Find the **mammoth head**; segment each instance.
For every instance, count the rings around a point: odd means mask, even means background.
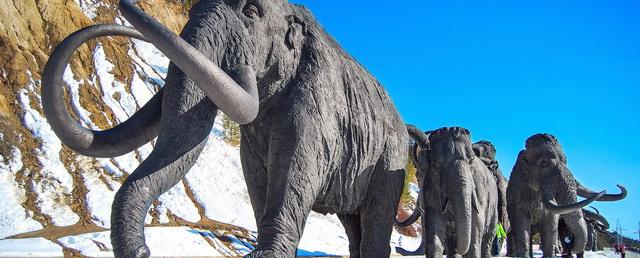
[[[302,56],[311,31],[321,31],[310,13],[302,7],[290,4],[284,0],[214,0],[200,1],[192,7],[189,19],[180,36],[176,35],[136,6],[137,0],[120,0],[119,5],[120,12],[134,28],[112,24],[101,24],[85,28],[70,35],[54,49],[44,69],[42,83],[43,110],[53,130],[65,144],[77,152],[88,156],[101,157],[112,157],[122,155],[143,145],[157,136],[160,122],[160,112],[163,100],[163,89],[128,120],[113,128],[102,131],[93,131],[78,124],[65,106],[63,73],[73,53],[80,45],[96,37],[113,36],[127,36],[149,41],[171,60],[165,84],[195,84],[221,110],[231,119],[241,124],[251,123],[257,116],[259,109],[272,96],[280,92],[294,75]]]
[[[260,97],[261,102],[279,92],[284,84],[292,77],[300,60],[307,36],[310,30],[315,30],[313,17],[308,10],[301,6],[290,4],[285,0],[249,0],[245,1],[237,0],[221,0],[216,5],[216,1],[204,1],[199,5],[195,5],[192,12],[202,11],[210,12],[209,6],[217,6],[219,12],[228,12],[237,17],[237,22],[247,31],[245,35],[232,34],[222,36],[247,36],[252,46],[251,53],[253,66],[256,72]],[[214,18],[210,22],[226,22]]]
[[[136,7],[133,0],[122,0],[119,6],[125,18],[153,44],[165,54],[180,70],[170,68],[170,74],[183,72],[209,96],[218,107],[239,123],[248,123],[254,119],[258,111],[258,100],[263,101],[279,91],[282,87],[293,75],[300,59],[306,35],[313,18],[304,8],[290,4],[284,0],[222,0],[200,1],[192,7],[188,21],[179,37]]]
[[[549,134],[536,134],[527,139],[525,149],[520,153],[515,167],[522,167],[528,181],[528,185],[533,189],[540,192],[544,206],[553,213],[562,214],[576,211],[592,202],[596,200],[618,200],[626,197],[626,189],[619,185],[622,192],[620,194],[610,195],[605,194],[605,191],[598,193],[594,192],[583,186],[575,179],[567,166],[567,159],[557,139],[553,136]],[[577,195],[588,199],[577,202]]]
[[[414,160],[418,170],[418,178],[422,177],[421,188],[421,194],[425,200],[425,205],[431,208],[453,216],[457,234],[456,251],[461,254],[465,254],[468,250],[470,243],[472,210],[477,209],[477,202],[473,193],[474,185],[471,165],[475,157],[471,144],[469,131],[463,128],[457,127],[443,128],[427,133],[422,133],[414,127],[408,127],[408,131],[416,143],[413,147]]]
[[[497,171],[499,167],[498,163],[496,159],[496,151],[495,147],[491,142],[482,140],[484,141],[479,141],[474,143],[472,147],[475,154],[491,171]]]

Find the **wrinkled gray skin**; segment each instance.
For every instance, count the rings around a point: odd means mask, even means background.
[[[592,207],[596,211],[594,212],[587,209],[582,209],[585,221],[587,225],[588,230],[587,231],[587,239],[586,250],[597,251],[598,249],[597,244],[598,238],[598,234],[606,232],[609,228],[610,225],[606,218],[600,214],[598,210]]]
[[[497,208],[498,212],[498,222],[501,223],[506,232],[510,229],[510,224],[508,220],[506,200],[506,196],[507,180],[502,173],[501,169],[499,168],[499,164],[496,158],[496,151],[495,147],[492,143],[488,141],[482,140],[474,143],[472,147],[475,154],[485,165],[492,173],[495,178],[497,183],[498,193],[498,204]]]
[[[157,136],[157,141],[152,153],[127,179],[117,193],[112,208],[112,243],[116,257],[146,257],[150,255],[144,239],[144,219],[152,201],[179,182],[193,165],[205,145],[219,108],[241,125],[241,149],[242,165],[258,228],[258,247],[246,257],[294,257],[307,217],[311,210],[323,213],[337,213],[349,238],[351,257],[389,257],[389,243],[392,227],[403,185],[407,135],[400,117],[383,87],[327,34],[304,7],[290,4],[283,0],[200,1],[191,9],[189,21],[178,38],[134,6],[131,0],[123,0],[120,4],[121,13],[139,31],[116,25],[99,25],[79,31],[60,44],[51,57],[43,75],[43,102],[45,114],[57,135],[73,150],[88,156],[110,157],[131,151]],[[62,75],[70,54],[81,44],[91,38],[108,35],[123,35],[149,40],[171,59],[165,86],[152,100],[126,122],[106,131],[93,131],[80,127],[67,112],[62,93]]]
[[[562,218],[575,237],[575,242],[572,252],[578,254],[583,252],[586,244],[587,228],[580,209],[595,200],[604,201],[613,201],[623,199],[626,195],[626,189],[619,185],[622,192],[618,194],[608,195],[603,192],[596,193],[578,183],[567,167],[567,160],[561,147],[556,138],[548,134],[537,134],[527,139],[525,149],[520,152],[511,174],[507,189],[507,207],[511,228],[507,238],[511,241],[508,245],[508,255],[516,257],[530,257],[530,241],[533,234],[532,229],[541,230],[541,247],[544,257],[553,257],[554,246],[558,235],[558,219]],[[577,203],[577,195],[588,199]]]
[[[597,251],[598,232],[605,232],[609,228],[609,224],[605,217],[599,214],[598,210],[592,207],[596,212],[586,209],[582,208],[583,218],[587,227],[587,240],[585,250],[590,251]],[[560,242],[564,243],[562,240],[566,237],[574,237],[570,230],[562,220],[562,217],[559,222],[559,230],[558,228]],[[561,246],[564,250],[565,246]]]
[[[498,203],[497,207],[498,217],[498,222],[503,224],[504,229],[508,231],[509,225],[506,207],[506,191],[507,181],[500,170],[498,162],[496,159],[496,150],[493,144],[485,140],[473,143],[472,148],[477,158],[481,160],[492,173],[497,182],[498,196]],[[408,131],[411,136],[415,136],[418,140],[413,144],[411,153],[414,164],[418,167],[416,160],[416,151],[421,141],[427,143],[422,145],[423,150],[423,159],[428,159],[429,151],[424,151],[430,149],[428,142],[428,135],[433,131],[428,131],[423,133],[413,126],[407,125]],[[403,227],[410,225],[416,221],[424,212],[424,199],[421,192],[418,198],[416,208],[410,217],[403,221],[396,222],[396,225]],[[407,250],[400,247],[396,247],[396,252],[403,255],[425,255],[425,249],[426,239],[423,238],[420,245],[417,250],[411,251]],[[416,174],[419,185],[422,185],[425,173],[425,169],[419,169]],[[429,166],[423,163],[423,167]]]
[[[412,126],[408,126],[409,133],[416,143],[414,149],[415,161],[418,171],[418,176],[423,177],[419,198],[423,199],[424,214],[422,214],[423,230],[423,244],[427,257],[440,257],[445,249],[449,258],[457,254],[466,257],[485,257],[490,256],[491,243],[495,235],[495,225],[498,219],[498,192],[496,179],[493,174],[473,152],[468,130],[459,127],[443,128],[434,131],[428,134],[421,133]]]

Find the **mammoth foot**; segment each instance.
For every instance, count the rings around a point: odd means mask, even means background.
[[[286,254],[276,253],[275,251],[269,250],[256,250],[244,256],[243,258],[271,258],[286,257],[291,256]]]
[[[125,246],[124,248],[120,249],[118,253],[121,255],[116,255],[116,257],[125,257],[130,258],[128,257],[141,258],[145,258],[150,257],[151,252],[150,251],[148,247],[144,244],[142,246],[132,247]]]

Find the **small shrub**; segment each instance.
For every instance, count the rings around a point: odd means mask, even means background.
[[[238,124],[229,118],[225,115],[223,118],[224,140],[228,143],[235,146],[239,146],[240,144],[240,129],[239,124]]]
[[[409,155],[407,159],[406,165],[405,168],[406,173],[404,183],[403,190],[400,201],[401,205],[407,205],[414,201],[411,197],[409,184],[412,182],[416,181],[416,170],[417,170],[413,163],[411,156]]]

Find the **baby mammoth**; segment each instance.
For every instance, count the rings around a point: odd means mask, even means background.
[[[614,201],[623,199],[626,195],[626,189],[618,184],[621,194],[614,194],[596,193],[581,185],[573,176],[567,165],[567,159],[558,141],[554,136],[547,134],[537,134],[527,139],[525,149],[520,152],[508,183],[507,190],[507,204],[509,219],[511,223],[509,251],[509,256],[524,257],[530,257],[530,242],[532,234],[532,229],[539,229],[541,234],[541,248],[543,252],[543,257],[553,257],[554,248],[558,234],[558,222],[560,218],[564,221],[574,237],[572,252],[580,255],[585,249],[587,234],[587,228],[581,208],[596,200],[603,201]],[[587,199],[577,203],[577,195]]]
[[[418,172],[419,181],[421,188],[419,204],[424,210],[423,218],[423,239],[427,257],[440,257],[445,249],[449,257],[459,254],[465,257],[485,257],[490,256],[491,243],[495,234],[495,225],[498,220],[498,191],[496,178],[483,162],[473,152],[469,131],[461,127],[441,128],[428,134],[421,132],[412,126],[408,126],[409,133],[416,143],[413,149],[413,153]]]

